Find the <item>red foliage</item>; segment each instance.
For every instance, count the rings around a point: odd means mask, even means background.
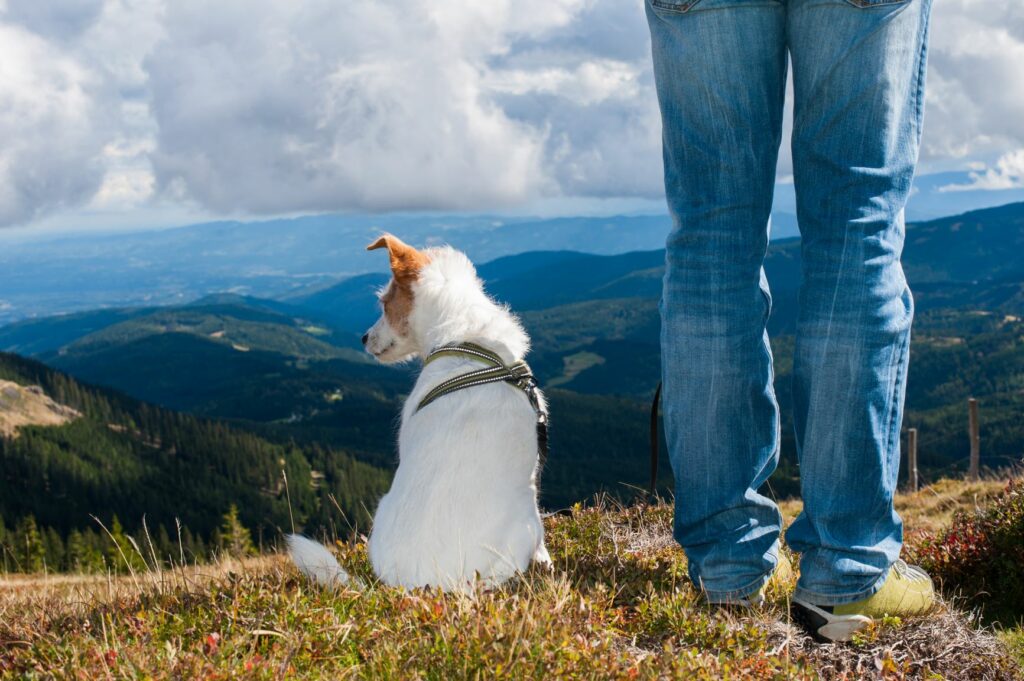
[[[984,607],[986,615],[994,618],[1014,620],[1024,617],[1024,481],[1011,480],[1001,494],[983,511],[972,514],[957,513],[950,528],[935,537],[926,538],[911,552],[913,560],[930,572],[948,594],[965,598],[973,605]]]

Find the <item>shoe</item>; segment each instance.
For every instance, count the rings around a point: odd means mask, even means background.
[[[867,598],[851,603],[832,606],[816,605],[795,597],[791,604],[791,616],[816,638],[827,641],[849,641],[855,633],[870,625],[875,619],[887,616],[908,616],[926,614],[935,605],[935,593],[932,581],[928,574],[918,567],[909,565],[899,559],[892,566],[881,589]]]
[[[723,606],[760,607],[766,602],[765,593],[778,591],[786,588],[792,580],[793,572],[792,564],[783,551],[779,550],[776,566],[765,584],[748,597],[715,604]]]

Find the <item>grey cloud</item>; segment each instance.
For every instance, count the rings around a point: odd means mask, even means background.
[[[508,203],[530,196],[542,180],[540,139],[536,131],[509,118],[481,92],[477,54],[452,45],[454,29],[430,20],[428,3],[352,3],[342,16],[336,3],[306,2],[299,11],[292,3],[226,3],[211,11],[207,3],[182,1],[167,9],[166,38],[146,61],[158,134],[158,149],[152,157],[158,183],[165,193],[180,192],[214,209],[278,212],[295,210],[429,208],[469,207]]]
[[[123,210],[153,200],[218,213],[266,214],[322,210],[491,209],[547,197],[658,196],[661,192],[660,131],[642,0],[388,0],[221,0],[0,0],[0,58],[18,75],[0,81],[0,224],[23,224],[49,212],[99,203]],[[1024,146],[1024,13],[1018,0],[990,0],[980,12],[974,0],[942,0],[934,5],[928,108],[922,156],[925,165],[997,159]],[[780,153],[780,173],[790,174],[788,148]]]
[[[103,8],[104,0],[7,0],[4,20],[20,25],[37,34],[64,40],[72,39],[82,33],[97,20]]]
[[[35,34],[21,28],[0,23],[0,41],[4,54],[3,76],[0,80],[0,153],[0,225],[25,224],[50,211],[65,207],[75,207],[89,200],[99,188],[103,176],[102,155],[107,117],[102,95],[105,86],[94,74]]]

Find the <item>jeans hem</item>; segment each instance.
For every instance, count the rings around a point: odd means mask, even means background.
[[[703,585],[698,585],[704,594],[708,603],[719,605],[724,605],[735,604],[748,599],[762,589],[769,581],[777,566],[777,562],[767,573],[761,576],[744,586],[730,591],[714,591],[704,588]]]
[[[798,585],[792,598],[818,606],[832,606],[843,605],[860,601],[870,597],[880,590],[889,576],[890,570],[886,570],[884,574],[869,588],[858,592],[839,594],[821,594],[802,588]]]
[[[730,591],[711,591],[703,588],[703,592],[708,603],[720,605],[736,604],[747,599],[758,591],[769,581],[770,574],[758,578],[744,587]]]

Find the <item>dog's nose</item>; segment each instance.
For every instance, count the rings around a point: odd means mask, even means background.
[[[364,334],[362,337],[361,341],[364,346],[367,344],[369,338],[368,334]]]

